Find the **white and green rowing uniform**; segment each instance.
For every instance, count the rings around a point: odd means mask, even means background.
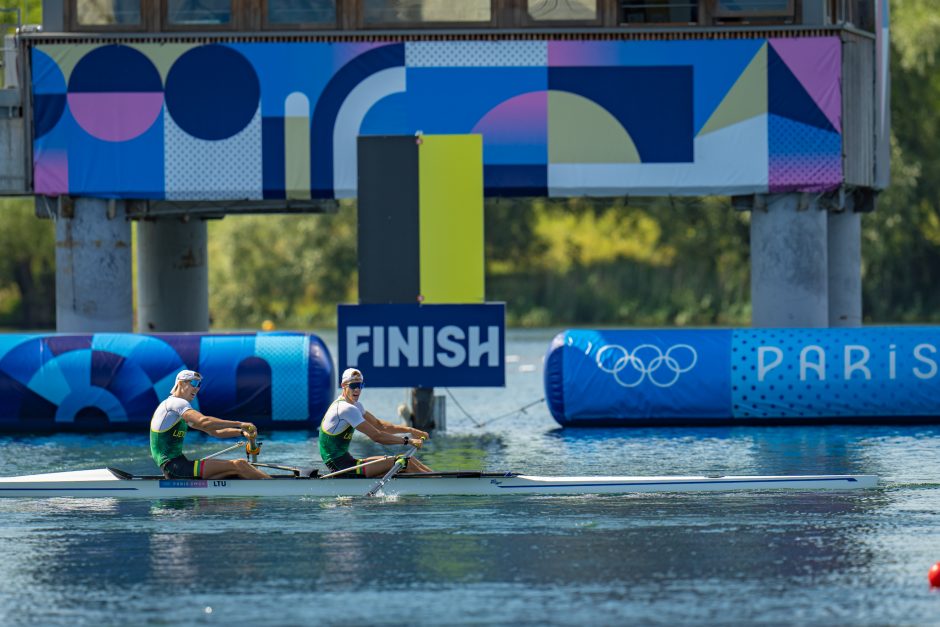
[[[341,395],[330,405],[321,422],[318,437],[319,449],[322,459],[327,467],[335,471],[351,467],[359,462],[348,453],[355,428],[365,420],[364,416],[365,410],[361,402],[351,403]]]
[[[182,418],[185,412],[193,409],[189,401],[179,397],[171,395],[161,403],[154,412],[150,426],[150,445],[152,457],[157,465],[166,472],[167,463],[178,459],[184,463],[175,462],[172,474],[177,475],[185,463],[185,476],[189,477],[188,463],[192,463],[192,477],[201,477],[201,470],[202,460],[188,461],[183,454],[183,443],[188,430],[188,423]]]

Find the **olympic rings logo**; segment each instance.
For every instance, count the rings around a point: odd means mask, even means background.
[[[670,387],[678,381],[680,375],[691,370],[697,363],[697,354],[694,348],[687,344],[679,344],[671,346],[665,353],[658,347],[651,344],[643,344],[638,346],[631,352],[619,345],[606,345],[600,348],[596,355],[596,364],[602,371],[612,374],[619,385],[630,388],[637,387],[647,376],[652,384],[662,388]]]

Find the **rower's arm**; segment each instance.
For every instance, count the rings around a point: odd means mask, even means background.
[[[222,439],[240,437],[247,431],[258,432],[252,423],[247,423],[225,420],[203,414],[195,409],[190,409],[183,414],[183,419],[187,422],[190,427],[204,432],[215,437]]]
[[[398,435],[381,430],[377,428],[367,419],[365,421],[356,426],[356,430],[367,436],[374,441],[380,444],[391,445],[403,445],[406,443],[405,436]],[[409,438],[408,443],[414,445],[419,449],[423,443],[419,437],[414,439]]]
[[[402,424],[394,424],[380,419],[366,410],[363,415],[368,422],[377,429],[386,433],[395,434],[407,434],[414,438],[421,438],[428,439],[429,435],[425,432]]]

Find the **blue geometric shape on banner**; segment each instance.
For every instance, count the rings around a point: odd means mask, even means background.
[[[809,157],[828,157],[836,159],[841,159],[842,141],[842,135],[833,130],[827,130],[814,125],[809,125],[801,123],[792,119],[771,114],[768,118],[768,155],[776,156],[806,157],[806,166],[811,167],[817,164]],[[813,176],[803,180],[814,180]]]
[[[320,156],[320,159],[311,159],[311,193],[314,198],[332,198],[334,194],[333,134],[338,113],[348,95],[364,80],[377,72],[394,67],[403,67],[405,62],[405,44],[393,44],[368,51],[358,56],[346,64],[335,74],[318,99],[312,119],[311,136],[311,154]]]
[[[484,182],[485,196],[544,196],[548,195],[547,169],[546,165],[484,165]]]
[[[35,95],[33,101],[34,108],[33,110],[36,139],[41,138],[54,128],[61,118],[66,105],[66,96],[63,94],[47,94],[43,95]]]
[[[619,121],[632,138],[643,163],[689,163],[694,160],[693,95],[693,74],[691,66],[667,66],[663,67],[553,67],[549,69],[549,88],[581,95],[605,109]]]
[[[90,380],[92,385],[100,387],[109,387],[115,377],[121,370],[125,362],[125,358],[114,353],[97,350],[93,350],[92,355]]]
[[[66,95],[67,87],[64,76],[56,62],[43,52],[33,48],[32,53],[34,133],[36,139],[43,137],[58,123],[66,106]]]
[[[56,405],[29,389],[27,385],[19,381],[11,374],[0,372],[0,397],[6,400],[8,404],[3,407],[4,415],[13,419],[24,419],[36,416],[44,416],[48,422],[52,422],[56,411]]]
[[[768,58],[767,62],[768,82],[768,113],[785,117],[798,122],[832,132],[837,132],[828,119],[779,55],[774,49],[772,45],[768,45]]]
[[[147,57],[136,49],[123,45],[106,45],[90,51],[81,58],[72,71],[69,82],[69,93],[114,93],[159,92],[163,89],[161,77],[157,69]]]
[[[408,97],[406,92],[398,92],[385,97],[375,103],[363,119],[360,130],[360,135],[404,135],[413,134],[416,129],[409,125],[407,111]]]
[[[272,371],[270,365],[263,359],[256,357],[249,357],[238,364],[235,375],[237,380],[267,381],[266,385],[262,384],[254,387],[242,386],[237,389],[236,400],[231,412],[237,415],[250,416],[272,416]]]
[[[181,55],[171,67],[166,79],[165,98],[167,110],[180,128],[196,138],[207,140],[220,140],[233,136],[246,127],[257,111],[260,99],[260,86],[258,77],[251,63],[240,53],[228,46],[217,44],[195,47]]]
[[[73,193],[104,198],[124,197],[161,199],[165,197],[164,155],[165,141],[163,114],[162,110],[153,124],[141,134],[129,140],[118,142],[102,140],[78,129],[69,134],[69,188]],[[116,194],[115,189],[133,190],[132,193]]]
[[[283,117],[262,117],[262,146],[263,156],[262,160],[263,176],[263,198],[268,199],[282,199],[286,197],[285,182],[285,139],[284,134],[285,122]]]
[[[261,107],[263,115],[275,117],[285,115],[285,101],[291,93],[300,93],[306,95],[310,102],[314,102],[332,77],[334,70],[335,45],[321,43],[283,42],[247,43],[229,43],[228,47],[240,53],[252,64],[261,86]]]
[[[17,341],[15,345],[8,347],[3,347],[4,351],[0,356],[0,373],[6,374],[23,386],[28,386],[29,380],[33,372],[41,368],[44,363],[55,356],[49,351],[43,350],[44,336],[34,336],[23,341]]]
[[[72,336],[50,336],[43,339],[44,343],[53,356],[58,356],[71,351],[91,348],[92,342],[92,337],[87,335],[74,335]]]
[[[169,335],[157,334],[151,337],[156,338],[165,343],[179,356],[183,365],[187,369],[198,370],[201,354],[202,336],[194,334],[190,335],[179,334]]]
[[[421,130],[426,134],[459,134],[471,132],[475,125],[493,109],[517,96],[546,91],[548,67],[408,67],[407,75],[408,112],[413,131]],[[542,158],[547,163],[547,156],[543,153]]]

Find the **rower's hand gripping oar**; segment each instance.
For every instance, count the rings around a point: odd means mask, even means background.
[[[389,470],[366,494],[366,496],[375,496],[387,483],[393,479],[395,475],[407,466],[407,459],[414,455],[417,451],[417,446],[412,446],[410,450],[403,455],[397,458],[395,462]]]
[[[253,463],[257,462],[257,458],[261,448],[262,442],[256,442],[257,436],[257,430],[253,426],[242,431],[248,439],[245,447],[246,459]]]

